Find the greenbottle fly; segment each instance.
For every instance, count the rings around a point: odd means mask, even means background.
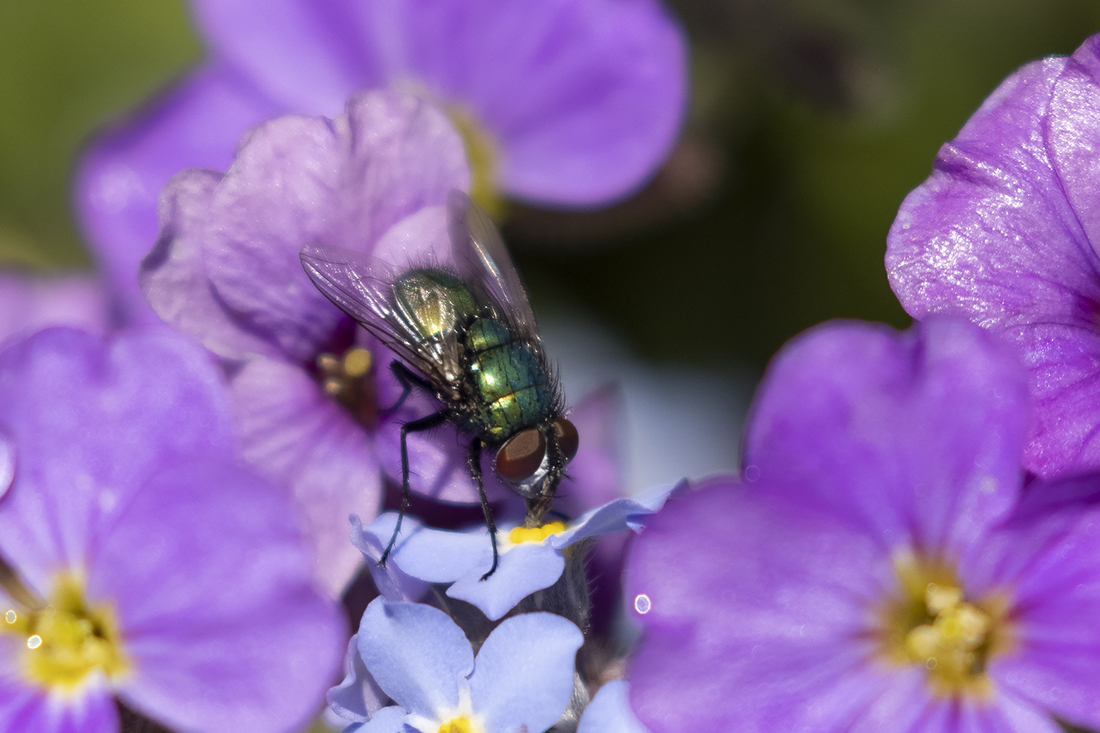
[[[452,190],[448,200],[448,226],[451,249],[451,263],[409,263],[401,268],[363,254],[321,245],[305,245],[300,254],[303,267],[319,291],[400,357],[389,365],[403,392],[391,411],[397,409],[415,387],[434,395],[440,409],[401,426],[402,504],[395,531],[379,562],[383,565],[394,547],[410,495],[407,436],[451,422],[470,439],[466,457],[468,471],[478,490],[493,549],[493,565],[484,578],[495,572],[498,560],[495,525],[484,489],[481,468],[482,450],[495,451],[494,470],[527,503],[527,526],[540,526],[568,464],[577,452],[579,438],[575,426],[564,417],[565,405],[559,383],[546,358],[525,291],[492,219],[463,193]]]

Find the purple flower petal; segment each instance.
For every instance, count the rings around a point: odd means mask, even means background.
[[[991,336],[964,321],[932,319],[903,334],[868,324],[837,322],[823,325],[794,340],[775,358],[753,404],[745,446],[745,476],[750,480],[796,487],[804,502],[818,503],[877,538],[886,549],[899,546],[933,548],[959,558],[979,541],[985,529],[1008,511],[1016,497],[1020,480],[1018,462],[1024,435],[1027,405],[1024,375],[1007,348]]]
[[[371,602],[362,618],[359,631],[359,650],[365,664],[383,690],[408,712],[434,719],[458,707],[459,700],[459,680],[468,676],[474,669],[474,657],[469,643],[460,628],[442,611],[422,604],[391,603],[379,598]]]
[[[487,731],[546,730],[560,718],[570,700],[573,690],[575,657],[584,640],[580,630],[573,624],[562,617],[546,613],[528,613],[507,619],[492,631],[479,650],[469,683],[473,711],[483,717]]]
[[[15,445],[7,435],[0,431],[0,498],[1,500],[10,487],[14,478],[17,462],[17,455]]]
[[[411,79],[445,102],[472,114],[499,145],[502,188],[515,197],[573,205],[591,205],[624,195],[637,186],[659,165],[676,140],[686,100],[686,45],[680,31],[659,4],[650,0],[604,1],[550,0],[533,5],[517,0],[438,0],[434,2],[399,0],[362,6],[366,45],[381,56],[382,76],[394,86]]]
[[[337,608],[314,591],[308,553],[303,549],[294,517],[287,502],[250,471],[204,459],[162,467],[103,530],[104,540],[89,560],[87,593],[93,603],[110,602],[117,611],[126,653],[139,673],[119,682],[119,694],[133,706],[177,728],[216,731],[289,731],[305,723],[314,713],[340,661],[345,627]]]
[[[228,456],[234,441],[219,375],[208,354],[185,339],[163,330],[124,332],[108,343],[80,331],[59,328],[45,331],[12,345],[0,355],[0,423],[18,448],[19,470],[13,486],[0,506],[0,552],[40,595],[48,592],[52,573],[59,567],[80,568],[88,550],[98,542],[97,529],[137,493],[148,473],[166,461],[192,455]]]
[[[628,695],[629,691],[629,683],[624,680],[613,680],[602,685],[584,711],[576,733],[649,733],[637,719],[629,705]]]
[[[750,729],[819,730],[812,722],[844,719],[869,706],[908,673],[924,684],[920,672],[878,670],[869,664],[877,652],[870,628],[874,603],[893,588],[894,576],[890,558],[875,538],[851,529],[839,518],[766,486],[743,486],[717,481],[664,506],[636,541],[627,565],[626,589],[647,636],[631,664],[631,704],[640,720],[652,731],[720,730]],[[901,723],[905,716],[893,705],[894,720]]]
[[[224,170],[231,163],[234,146],[245,129],[277,113],[277,107],[232,72],[215,63],[198,70],[132,118],[99,139],[84,156],[77,171],[76,206],[82,224],[128,319],[156,322],[137,287],[137,265],[157,237],[157,203],[159,191],[172,175],[189,166]]]
[[[560,551],[540,542],[529,542],[521,544],[501,553],[496,571],[486,579],[481,579],[492,567],[492,551],[467,573],[447,589],[447,596],[470,603],[480,609],[489,619],[494,621],[503,617],[520,601],[535,592],[552,586],[561,576],[565,567],[564,557]]]
[[[217,226],[209,226],[203,248],[207,272],[224,306],[278,345],[292,360],[307,361],[330,339],[335,323],[344,318],[310,282],[299,261],[300,246],[312,241],[364,252],[397,222],[427,205],[442,204],[450,190],[468,186],[468,173],[462,141],[442,113],[417,98],[386,92],[371,92],[350,99],[346,115],[332,121],[316,118],[283,117],[255,128],[238,152],[233,165],[214,194],[208,216]]]
[[[890,232],[886,264],[894,290],[909,313],[920,319],[931,313],[957,313],[1002,334],[1013,343],[1030,371],[1030,386],[1035,402],[1024,466],[1048,478],[1100,465],[1100,436],[1093,407],[1100,399],[1100,381],[1095,379],[1100,349],[1094,326],[1100,300],[1100,263],[1092,237],[1096,219],[1091,151],[1096,129],[1096,39],[1082,45],[1072,59],[1050,58],[1023,67],[1003,82],[952,141],[941,149],[932,176],[907,197]]]
[[[29,685],[18,677],[17,666],[11,647],[23,641],[0,635],[0,729],[13,732],[56,733],[119,733],[119,717],[115,702],[104,684],[93,683],[73,696],[59,700],[43,689]]]
[[[284,108],[304,113],[331,116],[338,114],[345,100],[357,90],[380,85],[371,82],[369,49],[364,47],[353,23],[348,22],[352,4],[342,0],[323,2],[304,2],[300,0],[273,0],[266,2],[251,0],[196,0],[193,5],[199,26],[221,55],[242,71],[272,98],[280,101]]]
[[[65,325],[83,328],[98,333],[105,332],[109,323],[106,294],[99,280],[89,275],[72,274],[49,277],[34,277],[11,273],[0,273],[0,341],[19,335],[25,335],[49,326]]]
[[[326,695],[326,700],[333,711],[346,720],[361,723],[365,722],[385,706],[388,698],[369,673],[358,652],[358,635],[353,635],[349,641],[345,659],[345,678],[340,684],[329,689]]]
[[[235,419],[244,457],[265,476],[290,488],[314,551],[315,575],[330,593],[337,597],[361,563],[360,554],[347,540],[348,514],[372,515],[381,504],[382,492],[380,472],[370,436],[348,411],[325,395],[314,380],[302,370],[280,361],[260,358],[249,361],[233,377],[230,386]]]
[[[572,405],[568,418],[577,428],[580,439],[577,454],[568,466],[566,476],[555,495],[554,507],[571,516],[577,516],[622,496],[625,485],[624,433],[622,395],[617,385],[607,384],[583,396]]]

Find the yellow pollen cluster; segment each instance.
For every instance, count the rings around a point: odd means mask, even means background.
[[[460,716],[449,720],[443,723],[439,728],[438,733],[477,733],[480,729],[466,716]]]
[[[925,669],[929,685],[935,693],[950,696],[961,694],[976,697],[987,697],[994,690],[985,670],[990,658],[1005,651],[1011,644],[1011,631],[1007,616],[1007,596],[993,595],[977,600],[967,598],[951,567],[944,562],[907,556],[896,561],[900,593],[883,607],[882,639],[887,657],[894,663],[905,665],[918,664]]]
[[[915,626],[906,636],[905,647],[912,660],[924,663],[940,682],[956,686],[981,673],[984,666],[984,653],[991,624],[989,615],[973,604],[963,601],[961,589],[951,586],[943,587],[931,582],[927,587],[925,603],[932,622]]]
[[[63,576],[55,583],[55,590],[48,605],[39,609],[27,611],[7,609],[0,627],[0,632],[27,638],[22,661],[24,674],[31,681],[41,686],[53,689],[71,690],[80,684],[88,675],[98,671],[109,677],[117,677],[127,672],[128,666],[121,650],[119,635],[112,611],[108,607],[89,608],[84,601],[82,584],[72,576]]]
[[[520,527],[514,528],[509,534],[509,541],[513,544],[520,544],[526,542],[542,542],[551,535],[558,534],[565,530],[565,524],[559,521],[554,521],[536,528]]]

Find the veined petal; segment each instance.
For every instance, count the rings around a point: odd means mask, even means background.
[[[290,489],[314,553],[314,572],[321,585],[337,598],[361,564],[360,554],[348,541],[348,516],[354,512],[370,518],[381,506],[382,488],[380,472],[370,436],[350,413],[325,395],[310,375],[300,368],[279,360],[258,358],[249,361],[233,376],[230,386],[235,419],[244,457],[270,480]]]
[[[379,598],[371,602],[362,618],[359,631],[359,650],[365,664],[380,686],[393,700],[411,713],[434,719],[456,709],[459,703],[459,682],[474,670],[474,655],[462,630],[443,612],[427,605],[407,603],[392,603]]]
[[[540,541],[521,544],[500,555],[497,569],[488,578],[482,579],[492,566],[491,552],[447,590],[447,596],[468,602],[477,607],[491,620],[500,619],[518,603],[532,593],[550,587],[560,578],[565,567],[565,561],[561,552]]]
[[[157,203],[162,186],[178,171],[191,167],[224,170],[230,165],[237,140],[251,126],[280,112],[280,108],[240,77],[219,64],[211,64],[194,71],[173,88],[131,118],[97,138],[78,166],[75,188],[77,214],[109,282],[119,298],[127,322],[156,322],[137,287],[137,267],[158,236]]]
[[[358,651],[358,635],[353,635],[349,641],[345,658],[345,678],[340,684],[329,689],[325,697],[331,709],[346,720],[361,723],[365,722],[376,712],[382,709],[388,699],[366,668]]]
[[[565,710],[573,691],[575,657],[584,637],[576,626],[562,617],[546,613],[527,613],[507,619],[492,631],[479,650],[470,682],[471,701],[475,713],[484,719],[487,733],[505,733],[518,730],[543,731],[553,725]]]

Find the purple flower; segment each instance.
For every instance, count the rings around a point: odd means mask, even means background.
[[[668,153],[678,132],[686,100],[686,50],[681,32],[655,0],[390,0],[362,3],[224,0],[197,0],[196,20],[213,48],[213,59],[128,122],[101,138],[85,157],[78,176],[77,197],[81,219],[100,258],[134,318],[146,314],[133,278],[138,262],[156,236],[156,194],[174,171],[191,167],[227,168],[240,133],[262,120],[285,113],[336,115],[354,92],[376,87],[413,91],[445,107],[462,130],[477,174],[474,194],[484,201],[500,190],[507,196],[555,205],[591,206],[625,195],[645,181]]]
[[[1017,510],[1027,406],[1025,377],[1006,346],[966,322],[934,318],[901,335],[866,323],[832,323],[814,330],[787,346],[769,369],[752,410],[745,447],[746,485],[719,478],[669,504],[649,522],[628,562],[627,586],[645,635],[630,669],[632,709],[651,731],[959,731],[1057,733],[1059,719],[1079,725],[1100,726],[1100,626],[1100,542],[1097,509],[1042,499],[1076,487],[1036,486]],[[1092,495],[1100,491],[1100,477],[1092,477]]]
[[[886,261],[891,284],[907,311],[918,319],[933,313],[957,313],[1003,336],[1013,344],[1027,368],[1035,406],[1023,461],[1027,469],[1047,478],[1100,467],[1100,269],[1100,199],[1096,194],[1100,178],[1094,142],[1100,132],[1100,36],[1093,36],[1070,57],[1052,57],[1023,66],[1000,85],[953,140],[941,148],[931,177],[907,197],[891,230]]]
[[[0,559],[17,574],[0,601],[0,730],[116,732],[120,725],[113,695],[138,712],[179,730],[272,732],[298,730],[313,714],[339,658],[344,628],[338,609],[314,590],[308,559],[289,502],[235,459],[230,419],[219,375],[204,352],[166,330],[122,333],[110,342],[71,329],[49,329],[0,352],[0,430],[14,457],[14,482],[0,501]]]
[[[410,400],[404,410],[383,417],[378,407],[396,402],[400,389],[387,370],[391,355],[356,330],[354,323],[325,299],[303,271],[297,254],[303,243],[318,242],[402,260],[446,243],[442,206],[450,189],[467,185],[468,174],[461,141],[443,114],[415,97],[375,91],[350,100],[347,114],[336,119],[285,117],[259,126],[245,139],[228,173],[189,169],[171,180],[161,202],[162,232],[156,246],[143,263],[142,288],[156,312],[172,326],[196,338],[230,365],[233,412],[245,457],[270,479],[290,486],[314,545],[318,578],[337,594],[354,572],[360,557],[347,541],[347,516],[353,512],[372,517],[381,503],[378,441],[396,449],[399,423],[430,411],[420,400]],[[462,463],[448,474],[441,470],[451,456],[428,439],[411,440],[412,464],[436,481],[426,489],[445,499],[473,497]],[[448,492],[460,484],[458,497]]]
[[[98,281],[93,277],[77,274],[58,275],[47,277],[30,276],[11,272],[0,272],[0,341],[49,326],[65,325],[82,327],[94,332],[104,332],[110,324],[106,294]]]
[[[566,570],[569,548],[580,541],[627,529],[640,530],[645,516],[659,509],[673,489],[664,487],[640,499],[618,498],[590,511],[571,522],[552,521],[539,528],[525,528],[517,522],[497,521],[498,568],[485,578],[493,564],[493,551],[487,526],[458,531],[432,529],[407,516],[389,562],[404,576],[428,583],[451,584],[446,595],[475,605],[492,621],[500,619],[528,595],[554,585]],[[397,518],[396,512],[386,512],[365,528],[354,518],[353,542],[360,548],[373,572],[381,573],[375,562],[392,537]],[[392,585],[383,580],[376,582],[380,588]]]
[[[511,733],[518,730],[545,731],[560,718],[573,694],[575,654],[584,641],[580,630],[566,619],[547,613],[524,614],[507,619],[489,634],[475,656],[464,633],[444,612],[429,606],[411,603],[394,603],[378,598],[369,605],[360,624],[358,648],[366,669],[396,705],[374,712],[364,729],[376,733],[397,733],[414,728],[421,731],[477,731],[481,733]]]

